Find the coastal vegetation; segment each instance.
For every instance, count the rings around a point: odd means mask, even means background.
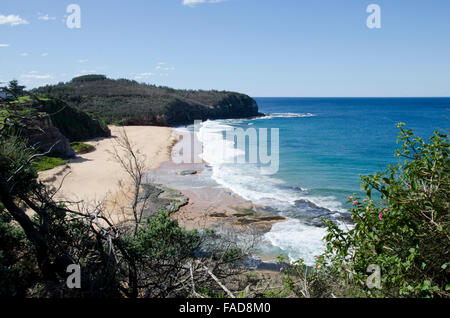
[[[436,131],[427,141],[415,136],[412,130],[404,128],[404,124],[398,124],[400,132],[398,142],[400,146],[395,154],[399,159],[399,164],[389,167],[385,171],[361,177],[361,187],[366,193],[366,197],[349,196],[348,200],[353,206],[350,210],[354,225],[349,229],[343,229],[329,220],[324,220],[328,231],[326,238],[326,252],[318,258],[314,268],[307,268],[301,259],[284,270],[287,286],[296,295],[301,297],[340,296],[375,297],[450,297],[450,185],[449,138],[447,134]],[[379,284],[373,284],[374,273],[379,275]]]
[[[122,210],[129,217],[123,222],[114,222],[104,202],[82,202],[56,199],[57,190],[39,181],[37,172],[64,162],[63,158],[52,158],[49,154],[56,144],[64,142],[61,137],[47,141],[52,143],[45,151],[29,138],[43,140],[36,131],[46,134],[44,129],[57,129],[75,151],[90,151],[92,146],[78,141],[91,136],[109,135],[100,120],[94,120],[87,114],[54,97],[40,97],[41,91],[27,92],[15,82],[5,88],[14,98],[1,101],[0,148],[0,296],[31,297],[89,297],[100,298],[180,297],[450,297],[449,227],[450,175],[448,134],[436,132],[427,141],[417,137],[400,123],[399,148],[396,154],[400,162],[383,172],[361,177],[361,187],[367,196],[350,195],[352,223],[347,230],[328,220],[323,220],[327,230],[325,253],[318,257],[315,266],[306,266],[302,259],[292,263],[280,256],[280,272],[269,274],[249,271],[245,263],[256,241],[253,236],[241,241],[235,236],[205,229],[185,230],[172,216],[184,202],[176,199],[163,209],[152,201],[160,195],[160,187],[145,185],[145,173],[149,170],[144,155],[130,141],[125,131],[117,137],[111,155],[127,174],[131,189]],[[70,84],[60,84],[64,89],[94,83],[100,90],[103,81],[107,87],[119,83],[100,76],[75,78]],[[67,268],[75,263],[80,267],[80,288],[69,288]],[[237,210],[237,217],[252,217],[255,213],[252,208]],[[139,84],[125,81],[125,87],[143,88]],[[379,286],[372,279],[379,268]],[[65,125],[73,123],[80,131],[68,129]],[[38,126],[31,135],[24,127]],[[198,99],[203,92],[190,92]],[[112,115],[107,121],[121,117]],[[96,128],[83,128],[92,125]]]
[[[172,126],[190,124],[195,120],[239,118],[252,117],[260,115],[255,101],[247,95],[225,91],[181,90],[141,83],[131,80],[123,79],[113,80],[101,75],[86,75],[75,78],[68,82],[55,85],[49,85],[35,89],[33,93],[37,95],[62,100],[71,106],[86,112],[96,118],[109,124],[126,125],[149,125]]]
[[[13,130],[31,145],[48,157],[57,157],[65,159],[72,157],[76,154],[70,145],[70,141],[77,141],[100,137],[107,137],[111,135],[110,131],[106,125],[102,122],[94,119],[86,113],[68,105],[64,101],[44,97],[25,91],[24,87],[19,85],[18,82],[13,80],[5,87],[1,90],[8,94],[9,98],[2,100],[2,107],[0,111],[0,120],[5,123],[10,121],[9,127]],[[12,122],[11,118],[21,119]],[[47,159],[47,163],[51,162]]]

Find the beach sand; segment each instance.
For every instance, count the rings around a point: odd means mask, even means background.
[[[100,204],[107,215],[116,223],[129,220],[131,216],[129,207],[132,199],[131,180],[123,168],[113,157],[111,152],[116,144],[116,139],[124,129],[130,141],[140,152],[146,156],[150,179],[147,182],[156,182],[177,190],[188,199],[188,204],[182,206],[178,212],[172,215],[180,224],[188,229],[201,228],[214,228],[225,225],[232,226],[250,226],[262,233],[269,231],[273,223],[283,221],[284,218],[265,213],[255,205],[228,190],[221,187],[204,185],[205,179],[196,180],[200,177],[207,164],[176,164],[171,161],[171,148],[182,137],[169,127],[142,126],[128,126],[122,127],[110,126],[112,137],[108,138],[99,138],[86,142],[96,147],[93,152],[82,154],[71,160],[68,165],[59,167],[39,173],[39,177],[41,181],[57,188],[61,187],[55,198],[59,200],[74,202],[82,202],[85,207],[94,209]],[[179,173],[185,170],[196,170],[199,174],[183,176]],[[199,187],[197,183],[204,184]]]
[[[98,138],[85,142],[94,146],[95,150],[89,153],[81,154],[70,160],[69,164],[39,173],[39,179],[43,182],[49,184],[56,188],[62,186],[55,197],[60,200],[83,201],[91,205],[113,199],[116,203],[122,199],[123,190],[130,187],[131,183],[129,177],[119,163],[114,160],[111,152],[116,144],[116,138],[124,129],[130,141],[146,158],[148,168],[153,169],[158,168],[161,163],[170,159],[170,149],[179,138],[170,127],[141,126],[128,126],[122,127],[110,126],[112,136],[108,138]]]

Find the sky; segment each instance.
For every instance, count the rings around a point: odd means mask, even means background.
[[[450,0],[442,0],[197,0],[2,0],[0,6],[0,82],[6,82],[14,78],[29,88],[69,81],[76,76],[95,73],[114,78],[126,78],[148,83],[176,88],[229,90],[241,92],[254,97],[375,97],[450,96]],[[381,28],[369,28],[367,7],[372,4],[379,5]],[[65,12],[70,4],[77,4],[80,9],[80,28],[68,28],[67,20],[73,12]]]

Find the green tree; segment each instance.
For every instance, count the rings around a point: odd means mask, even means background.
[[[19,85],[19,82],[16,80],[12,80],[8,83],[7,90],[7,91],[17,97],[24,95],[25,91],[25,86]]]

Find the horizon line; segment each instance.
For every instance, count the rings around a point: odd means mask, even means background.
[[[250,97],[255,98],[336,98],[334,99],[341,98],[392,98],[450,98],[450,96],[250,96],[249,94]]]

